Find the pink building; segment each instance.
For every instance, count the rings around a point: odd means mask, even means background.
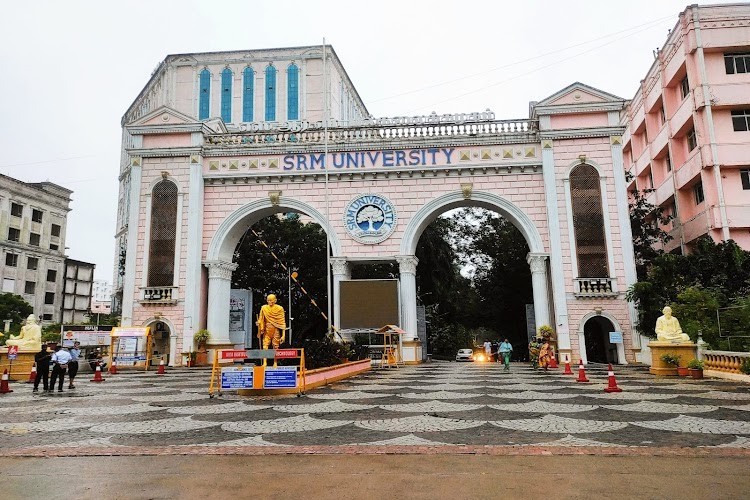
[[[728,5],[690,6],[683,12],[663,47],[655,55],[655,59],[637,92],[623,114],[621,123],[625,126],[623,155],[626,170],[634,176],[627,189],[655,189],[648,200],[676,217],[667,229],[673,237],[664,250],[688,252],[698,236],[709,235],[716,241],[734,240],[745,249],[750,249],[750,4],[726,4]]]
[[[633,332],[634,311],[623,297],[635,274],[622,151],[624,127],[619,123],[625,100],[577,82],[530,106],[529,118],[497,119],[492,112],[371,118],[332,47],[312,47],[171,55],[162,62],[124,116],[114,295],[124,325],[152,325],[160,332],[155,349],[169,355],[169,364],[180,364],[181,353],[193,350],[193,332],[206,327],[211,333],[210,348],[247,347],[248,331],[233,329],[229,305],[240,303],[231,287],[234,249],[247,229],[260,219],[278,213],[297,212],[320,224],[330,237],[334,327],[340,325],[341,282],[350,278],[352,267],[363,262],[396,262],[399,267],[399,326],[408,333],[401,338],[406,362],[419,362],[422,346],[417,338],[416,247],[423,230],[443,212],[471,205],[493,210],[514,224],[526,239],[533,291],[534,325],[553,325],[561,360],[635,362],[641,349],[640,337]],[[382,215],[368,219],[377,224],[359,224],[361,210]]]

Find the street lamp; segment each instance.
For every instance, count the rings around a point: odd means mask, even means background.
[[[288,312],[289,316],[288,337],[288,341],[291,347],[292,343],[292,321],[293,319],[291,306],[292,308],[291,283],[292,279],[296,280],[299,274],[295,271],[288,274]]]

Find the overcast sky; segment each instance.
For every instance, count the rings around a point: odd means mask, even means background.
[[[242,1],[130,0],[124,2],[37,0],[5,2],[0,20],[0,89],[2,153],[0,172],[26,182],[51,181],[73,190],[72,211],[68,217],[67,256],[96,264],[96,279],[112,280],[122,115],[148,81],[151,73],[168,54],[312,45],[325,41],[333,46],[372,116],[483,111],[489,107],[499,119],[528,117],[528,101],[538,101],[578,80],[623,98],[631,98],[653,60],[653,50],[662,46],[688,2],[671,0],[585,1],[546,0],[502,1],[318,1],[246,0]]]

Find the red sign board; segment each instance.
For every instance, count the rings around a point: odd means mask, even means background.
[[[10,345],[12,346],[8,346],[8,352],[7,352],[9,361],[10,360],[12,360],[16,359],[19,347],[16,345]]]
[[[221,350],[221,359],[245,359],[247,356],[245,350]]]
[[[276,349],[275,352],[275,358],[294,358],[299,357],[299,354],[297,349]]]

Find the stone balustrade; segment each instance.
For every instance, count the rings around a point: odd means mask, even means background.
[[[142,298],[141,303],[150,304],[173,304],[177,302],[178,296],[178,287],[145,287],[140,290],[142,290]]]
[[[574,279],[575,292],[576,297],[589,297],[593,298],[604,297],[613,297],[617,295],[616,286],[616,280],[613,278],[608,278],[578,278]]]
[[[750,352],[711,351],[702,351],[702,356],[704,363],[704,370],[709,370],[727,373],[740,374],[740,366],[744,359],[750,358]]]
[[[523,140],[535,138],[538,128],[537,120],[518,119],[516,120],[500,120],[471,123],[451,123],[383,126],[338,127],[328,129],[328,144],[345,143],[368,143],[389,142],[402,140],[466,138],[507,136]],[[271,145],[322,145],[325,141],[325,129],[313,129],[300,131],[261,130],[234,134],[217,134],[207,136],[207,147],[223,147],[266,148]]]

